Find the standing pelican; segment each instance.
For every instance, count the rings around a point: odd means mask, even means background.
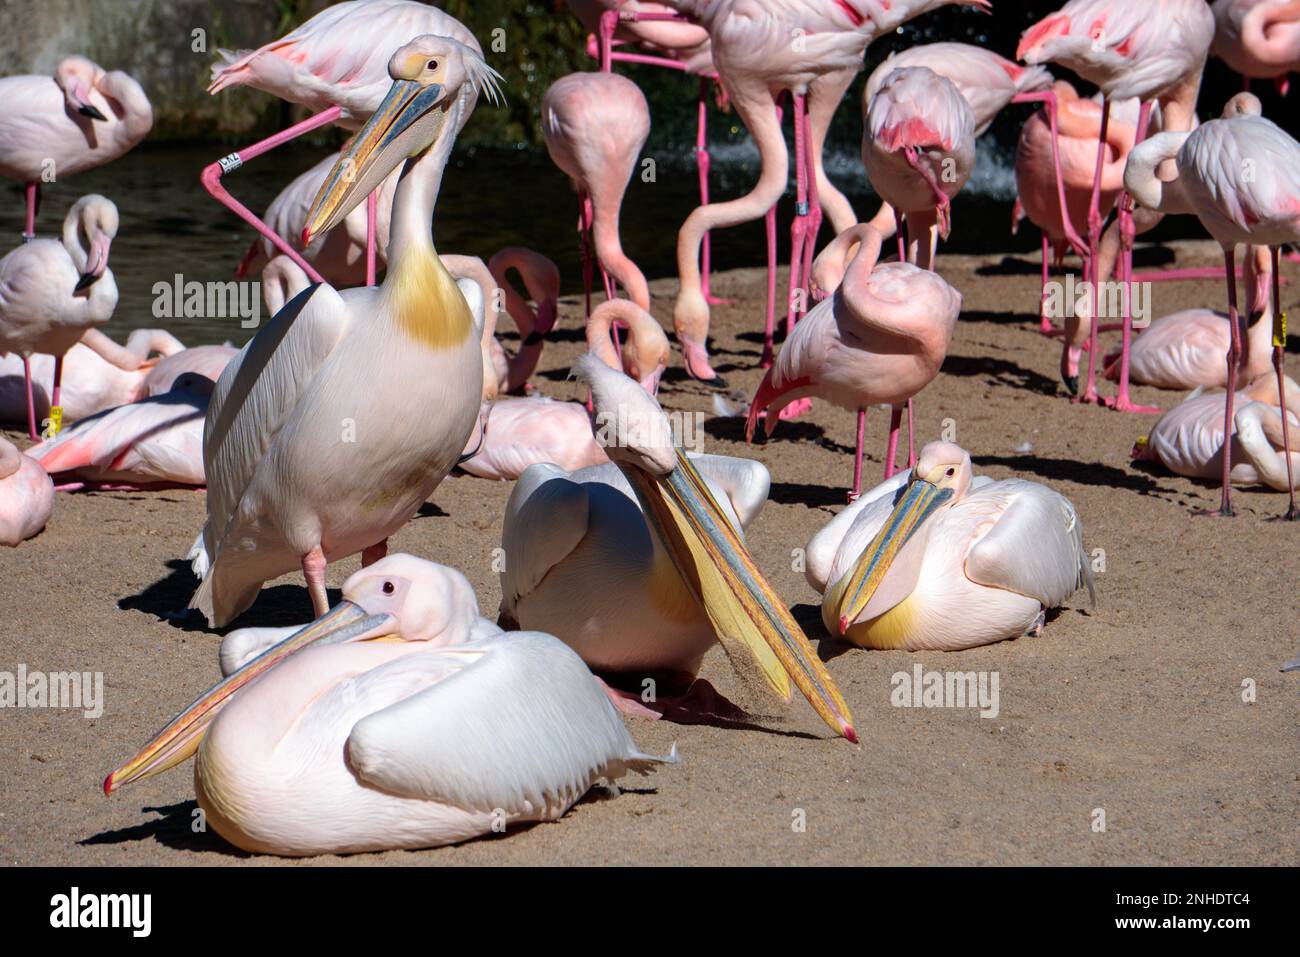
[[[365,549],[364,562],[382,556],[388,538],[416,512],[454,465],[475,425],[482,384],[479,332],[467,302],[437,256],[429,231],[441,179],[457,131],[479,90],[496,97],[496,74],[471,49],[447,37],[423,36],[397,49],[390,61],[391,89],[384,102],[354,139],[314,203],[307,232],[316,235],[334,226],[400,164],[404,165],[395,197],[388,270],[382,285],[337,291],[322,283],[295,297],[249,343],[221,376],[208,409],[204,445],[208,519],[192,556],[202,583],[190,604],[221,627],[251,605],[264,581],[301,566],[317,613],[326,611],[325,563]]]
[[[249,852],[296,856],[441,846],[488,834],[505,826],[560,818],[598,779],[614,780],[630,771],[643,774],[677,756],[656,757],[639,751],[598,682],[575,654],[549,634],[508,633],[481,618],[472,586],[460,572],[407,555],[392,555],[351,576],[343,587],[344,600],[326,615],[277,643],[285,629],[244,629],[227,636],[220,651],[226,677],[180,714],[137,755],[106,778],[104,793],[175,766],[195,754],[195,791],[209,825],[234,845]]]
[[[15,546],[39,533],[45,526],[52,511],[54,493],[53,482],[40,464],[20,451],[0,434],[0,546]]]
[[[761,677],[770,689],[789,701],[792,681],[830,728],[854,742],[856,738],[847,706],[802,631],[751,560],[739,530],[756,515],[767,496],[769,477],[761,463],[719,456],[688,457],[674,447],[670,425],[655,400],[629,378],[589,353],[575,364],[574,373],[592,389],[596,434],[613,463],[568,473],[554,466],[535,465],[522,475],[507,504],[503,525],[502,620],[549,631],[574,648],[593,669],[608,672],[674,671],[695,674],[706,651],[718,640],[744,676]]]
[[[1018,479],[996,481],[974,476],[968,453],[950,442],[932,442],[923,448],[915,469],[887,480],[840,513],[807,544],[806,578],[823,597],[822,618],[829,631],[867,648],[910,650],[957,650],[1042,631],[1046,610],[1059,606],[1083,584],[1092,589],[1079,519],[1070,501],[1042,485]]]
[[[29,438],[37,437],[29,358],[35,352],[55,356],[50,419],[56,433],[61,423],[60,395],[64,356],[92,327],[110,319],[118,301],[118,291],[108,262],[111,243],[117,233],[119,222],[117,207],[103,196],[91,194],[76,200],[64,220],[62,239],[28,241],[0,259],[0,351],[23,355],[27,390]]]

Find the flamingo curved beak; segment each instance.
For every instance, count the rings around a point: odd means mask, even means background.
[[[396,619],[389,615],[370,615],[360,606],[346,599],[320,618],[267,650],[206,691],[174,718],[136,755],[109,774],[102,785],[106,796],[124,785],[165,771],[183,762],[196,752],[207,729],[220,711],[238,691],[259,676],[275,667],[291,656],[309,647],[377,639],[392,635],[396,629]]]
[[[68,88],[68,99],[80,114],[97,121],[107,121],[107,116],[89,101],[89,91],[83,83],[75,82]]]
[[[837,605],[837,617],[840,635],[845,634],[863,611],[878,588],[900,550],[930,516],[954,495],[952,489],[940,487],[923,479],[914,479],[904,490],[890,515],[875,538],[859,557],[851,572],[833,586],[834,592],[830,597]]]
[[[310,209],[302,238],[304,247],[315,237],[338,224],[404,160],[427,149],[440,135],[446,120],[447,109],[437,109],[444,101],[444,85],[437,83],[425,85],[415,80],[395,80],[387,95],[362,129],[353,137],[324,181]]]
[[[86,267],[73,291],[78,292],[90,286],[103,275],[107,267],[111,243],[111,239],[101,230],[97,230],[95,236],[91,242],[88,254]]]
[[[676,467],[666,475],[656,475],[628,463],[619,463],[645,509],[645,514],[681,576],[709,618],[722,645],[743,678],[757,671],[770,689],[787,702],[792,698],[791,679],[825,723],[838,734],[856,743],[851,713],[836,685],[792,615],[759,570],[734,528],[690,459],[676,449]]]

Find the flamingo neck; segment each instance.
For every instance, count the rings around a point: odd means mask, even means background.
[[[79,215],[74,210],[64,221],[62,232],[62,243],[78,272],[84,272],[88,262],[88,255],[82,242],[83,230]]]

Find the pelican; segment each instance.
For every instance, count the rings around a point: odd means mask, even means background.
[[[314,202],[303,240],[334,227],[400,164],[404,164],[394,199],[388,269],[382,285],[338,291],[325,284],[314,285],[289,301],[226,368],[212,396],[205,425],[204,462],[208,484],[207,521],[191,555],[201,583],[191,603],[216,627],[224,626],[253,603],[263,582],[301,566],[318,616],[326,612],[325,564],[362,550],[364,563],[383,557],[387,539],[408,520],[454,466],[474,426],[483,389],[479,336],[469,305],[434,250],[429,226],[456,131],[479,90],[496,99],[498,78],[477,53],[452,38],[421,36],[400,47],[388,61],[392,85],[386,98],[340,158]]]
[[[559,819],[595,782],[677,761],[675,748],[664,758],[640,753],[599,683],[576,654],[552,636],[533,632],[506,633],[481,617],[472,587],[459,571],[399,553],[385,558],[348,578],[340,605],[301,629],[242,629],[227,636],[220,649],[225,677],[168,724],[140,753],[105,778],[105,793],[175,766],[193,755],[196,798],[213,830],[236,846],[249,852],[296,856],[449,845],[524,822]]]
[[[613,463],[566,472],[552,465],[532,465],[520,478],[508,502],[503,523],[502,621],[551,632],[575,649],[592,668],[601,671],[666,670],[696,673],[706,651],[719,640],[742,676],[761,675],[767,686],[788,702],[791,678],[829,727],[856,742],[849,711],[832,680],[789,612],[753,563],[738,531],[756,515],[767,496],[769,477],[761,463],[719,456],[688,457],[673,447],[670,425],[655,401],[635,381],[588,352],[573,370],[591,388],[597,438]]]
[[[886,480],[840,513],[810,541],[806,549],[806,578],[823,597],[822,618],[829,631],[862,646],[881,649],[957,650],[1042,631],[1046,610],[1060,605],[1083,584],[1093,593],[1078,515],[1069,500],[1042,485],[1018,479],[999,481],[974,476],[968,452],[951,443],[933,442],[924,447],[915,468]]]

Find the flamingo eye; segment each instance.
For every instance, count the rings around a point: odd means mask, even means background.
[[[385,595],[391,595],[394,593],[395,589],[393,582],[389,581],[385,581],[382,586],[382,590]]]

